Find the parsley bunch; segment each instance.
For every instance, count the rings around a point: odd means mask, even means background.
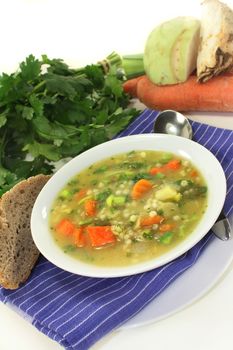
[[[21,63],[17,72],[13,74],[1,74],[0,79],[0,196],[21,180],[40,173],[49,174],[54,171],[54,163],[64,158],[73,157],[89,148],[108,140],[125,128],[133,118],[137,116],[139,112],[132,108],[128,108],[129,98],[123,91],[122,82],[113,66],[106,75],[99,65],[90,65],[78,70],[71,69],[61,59],[50,59],[44,54],[40,61],[31,54],[25,61]]]

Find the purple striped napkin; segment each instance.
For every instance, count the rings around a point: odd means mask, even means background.
[[[87,349],[109,332],[118,327],[135,315],[185,271],[195,263],[204,249],[213,238],[210,231],[199,243],[188,252],[174,261],[164,266],[145,273],[127,277],[106,279],[89,278],[69,273],[58,268],[49,262],[44,257],[40,258],[29,280],[22,287],[15,291],[10,291],[0,287],[0,300],[10,305],[30,320],[34,326],[67,349],[78,350]],[[214,153],[221,163],[225,171],[228,185],[227,199],[225,205],[225,212],[228,216],[233,211],[233,193],[233,131],[221,129],[195,122],[192,122],[194,133],[194,139]],[[154,111],[146,110],[119,136],[151,132],[154,120],[158,114]]]

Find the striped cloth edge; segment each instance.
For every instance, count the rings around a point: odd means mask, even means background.
[[[106,279],[89,278],[71,274],[56,267],[41,256],[28,282],[16,291],[11,291],[0,288],[0,300],[11,305],[25,316],[42,332],[61,344],[64,348],[73,350],[90,348],[95,342],[114,329],[118,327],[134,316],[184,272],[194,264],[204,249],[214,239],[210,231],[199,243],[188,252],[174,261],[160,268],[145,273],[127,277]],[[194,130],[194,139],[207,148],[219,159],[225,171],[228,188],[227,197],[224,208],[227,215],[231,213],[233,209],[232,199],[233,195],[233,166],[232,162],[233,150],[233,131],[218,128],[195,122],[191,122]],[[151,132],[157,113],[146,109],[128,128],[117,137],[134,134]]]

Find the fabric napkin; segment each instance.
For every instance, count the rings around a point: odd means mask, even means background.
[[[106,279],[102,278],[88,278],[66,272],[53,265],[43,257],[40,258],[28,281],[18,290],[12,291],[0,288],[0,300],[8,304],[26,317],[35,327],[48,336],[58,342],[67,349],[78,350],[87,349],[105,335],[118,327],[138,313],[177,278],[195,263],[204,249],[208,247],[208,243],[213,239],[213,235],[210,231],[198,244],[185,254],[164,266],[145,273],[127,277]],[[227,180],[228,190],[225,205],[225,212],[228,216],[233,210],[233,131],[218,128],[195,122],[191,122],[194,130],[194,140],[206,147],[218,158],[224,168]],[[125,136],[131,134],[150,133],[157,113],[147,109],[122,133],[118,137]]]

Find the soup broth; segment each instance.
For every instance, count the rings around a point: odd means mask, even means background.
[[[119,154],[96,163],[74,176],[58,194],[52,206],[50,214],[50,226],[52,235],[63,251],[75,258],[95,265],[113,267],[139,263],[159,256],[165,253],[181,242],[193,231],[205,212],[207,203],[207,189],[206,184],[199,170],[189,161],[170,153],[155,151],[133,151],[123,154]]]

